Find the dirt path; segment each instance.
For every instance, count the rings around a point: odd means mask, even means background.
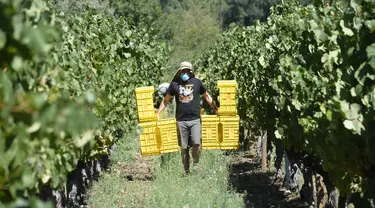
[[[125,177],[130,181],[138,180],[143,181],[152,181],[155,177],[154,173],[155,169],[155,165],[151,159],[146,157],[140,157],[139,155],[135,157],[135,162],[131,164],[127,164],[123,162],[119,164],[119,170],[124,177]]]
[[[247,208],[251,208],[255,207],[266,208],[271,207],[276,208],[292,207],[301,208],[310,207],[305,203],[297,196],[291,193],[287,193],[281,190],[280,189],[282,184],[274,182],[273,173],[267,173],[260,171],[260,165],[255,162],[251,157],[233,156],[230,168],[229,183],[237,192],[241,193],[245,193],[245,203]]]
[[[99,181],[95,184],[90,193],[88,207],[170,207],[172,203],[178,207],[188,207],[192,208],[205,207],[218,207],[239,208],[243,207],[250,208],[266,208],[287,207],[306,208],[310,207],[298,197],[292,194],[285,194],[285,191],[280,190],[281,184],[274,183],[273,173],[265,173],[261,171],[259,165],[251,158],[241,155],[230,155],[212,154],[212,152],[206,152],[201,164],[207,174],[203,177],[197,175],[193,175],[189,177],[182,177],[181,167],[179,155],[176,155],[168,160],[165,166],[160,166],[160,160],[151,159],[147,157],[136,157],[134,163],[119,162],[113,167],[112,171],[103,175]],[[228,184],[233,188],[228,191]],[[228,163],[230,168],[228,173],[227,171]],[[187,198],[194,198],[194,202]],[[220,161],[226,160],[225,164]]]

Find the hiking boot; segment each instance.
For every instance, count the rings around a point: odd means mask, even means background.
[[[200,169],[198,163],[194,163],[193,168],[193,173],[195,174],[200,172]]]
[[[199,167],[198,163],[194,163],[193,166],[193,170],[198,170],[199,168]]]
[[[185,177],[190,175],[190,173],[191,175],[190,170],[185,170],[184,174],[182,175]]]

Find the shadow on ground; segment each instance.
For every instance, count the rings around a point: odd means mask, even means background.
[[[287,194],[283,191],[280,190],[281,184],[274,183],[273,173],[269,172],[262,172],[258,163],[254,162],[252,158],[246,157],[234,156],[233,160],[231,163],[230,168],[229,183],[233,188],[233,189],[239,193],[245,193],[244,199],[247,208],[290,208],[294,207],[299,208],[307,208],[310,206],[302,200],[295,194]]]

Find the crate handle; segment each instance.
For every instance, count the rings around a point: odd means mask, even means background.
[[[161,128],[157,127],[156,126],[155,133],[157,144],[158,149],[161,149],[162,148],[162,144],[161,135],[160,129]]]
[[[220,145],[223,141],[223,125],[220,121],[217,125],[219,126],[217,126],[218,134],[218,142]]]

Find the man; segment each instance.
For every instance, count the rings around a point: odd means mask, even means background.
[[[184,167],[185,173],[190,173],[190,161],[189,148],[192,147],[193,166],[193,170],[197,171],[199,167],[198,167],[201,145],[201,132],[200,97],[202,94],[207,103],[217,112],[217,108],[215,103],[212,98],[206,90],[206,88],[202,82],[194,75],[191,63],[185,61],[180,64],[180,66],[168,88],[165,96],[160,106],[157,114],[159,119],[160,114],[164,109],[172,98],[175,97],[176,107],[176,117],[178,129],[180,134],[181,154]]]

